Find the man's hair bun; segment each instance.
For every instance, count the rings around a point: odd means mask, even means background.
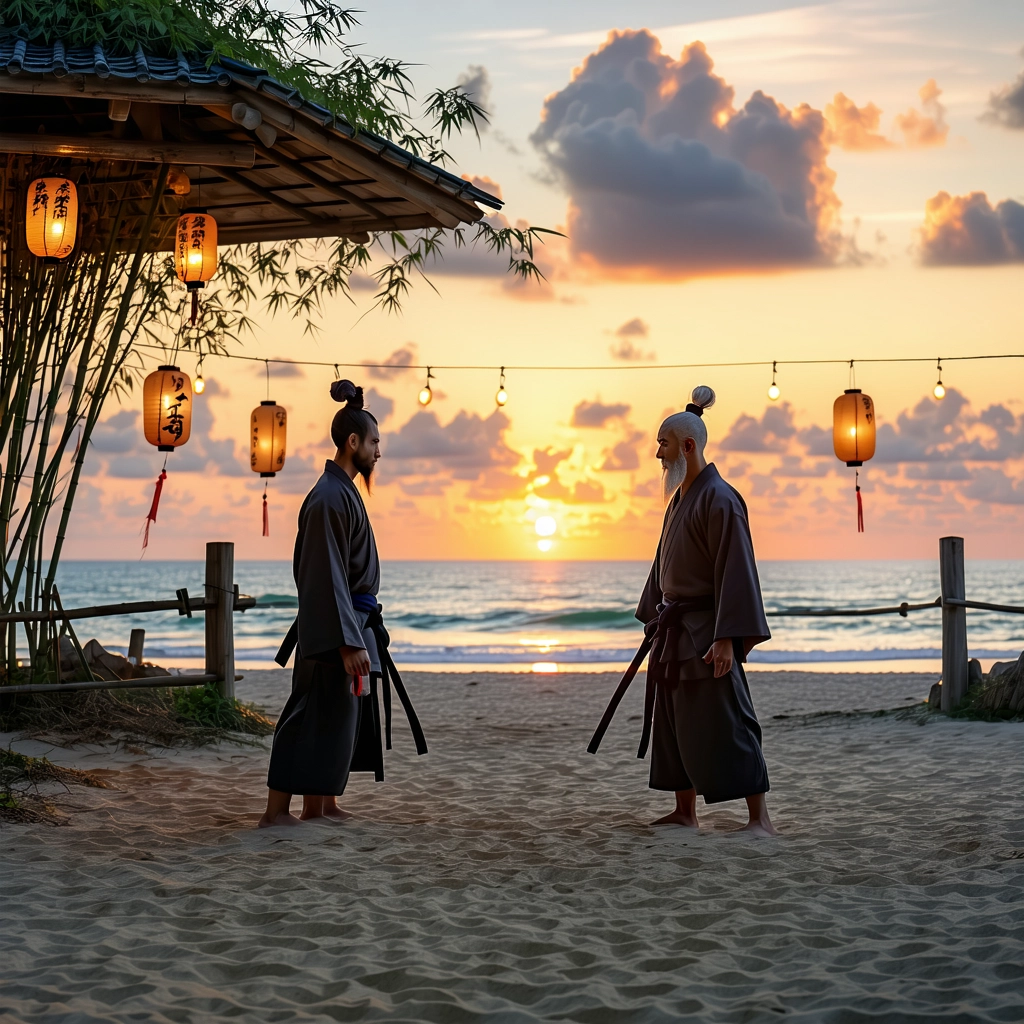
[[[715,393],[712,388],[703,385],[694,388],[691,397],[692,404],[698,407],[702,410],[709,408],[714,405],[716,398]]]
[[[334,381],[331,385],[330,392],[333,399],[338,403],[346,402],[349,409],[363,409],[364,402],[363,395],[363,388],[355,385],[352,381],[344,379]]]

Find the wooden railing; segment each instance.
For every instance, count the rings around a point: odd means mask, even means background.
[[[235,668],[233,622],[233,613],[255,607],[255,598],[239,594],[238,587],[233,581],[233,542],[209,542],[206,547],[205,595],[202,600],[193,600],[186,589],[179,589],[175,600],[130,602],[70,609],[57,608],[42,612],[20,612],[0,614],[0,622],[47,622],[58,624],[78,619],[130,615],[177,610],[179,615],[191,618],[195,613],[205,613],[205,672],[200,674],[155,676],[118,680],[89,679],[84,681],[0,686],[0,696],[34,693],[52,693],[83,690],[205,685],[216,681],[220,693],[227,698],[234,698]],[[134,630],[129,649],[130,656],[135,646],[137,660],[141,661],[141,630]]]

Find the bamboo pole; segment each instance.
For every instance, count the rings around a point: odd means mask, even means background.
[[[123,161],[158,164],[254,167],[256,153],[254,146],[245,144],[215,144],[118,140],[71,136],[65,137],[33,134],[27,135],[0,133],[0,152],[45,157],[72,157],[95,161]]]
[[[966,695],[968,684],[968,664],[966,608],[962,603],[966,600],[964,557],[964,540],[959,537],[942,537],[939,552],[941,594],[943,602],[942,611],[942,668],[941,711],[948,713],[955,709]]]

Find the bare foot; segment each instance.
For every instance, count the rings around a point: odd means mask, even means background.
[[[699,824],[695,814],[689,814],[682,812],[678,809],[652,822],[651,826],[670,825],[676,825],[691,828],[699,828]]]
[[[751,820],[740,830],[759,837],[777,837],[779,833],[769,820]]]
[[[257,824],[257,828],[265,828],[281,826],[298,826],[301,820],[288,812],[284,812],[271,816],[266,813],[261,817]]]
[[[334,820],[341,821],[349,819],[353,817],[352,813],[335,805],[330,807],[325,806],[323,810],[323,816]]]

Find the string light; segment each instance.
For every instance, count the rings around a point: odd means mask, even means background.
[[[429,365],[427,368],[427,378],[425,383],[418,396],[418,401],[420,405],[426,407],[431,403],[433,395],[430,385],[430,380],[434,378]]]
[[[777,362],[773,360],[772,367],[772,381],[767,392],[768,398],[772,401],[776,401],[780,395],[780,389],[776,383]]]
[[[193,382],[193,390],[195,394],[201,394],[204,392],[206,384],[202,373],[203,361],[203,357],[200,357],[196,371],[196,376]]]
[[[499,384],[499,388],[495,396],[496,405],[500,408],[505,406],[508,401],[508,394],[505,385],[505,376],[504,367],[501,366]]]
[[[942,378],[941,357],[937,361],[938,380],[933,390],[933,395],[937,400],[941,400],[946,395],[946,390],[942,382],[941,376]]]

